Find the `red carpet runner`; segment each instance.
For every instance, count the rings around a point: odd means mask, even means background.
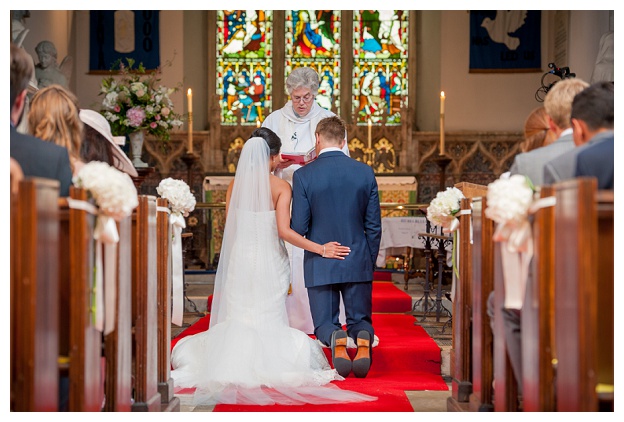
[[[380,343],[373,351],[373,363],[367,377],[362,379],[350,375],[344,381],[333,382],[342,389],[360,392],[378,397],[374,402],[329,405],[267,406],[216,405],[214,412],[400,412],[412,412],[413,410],[404,391],[419,390],[447,390],[447,386],[440,374],[441,356],[439,347],[422,327],[414,325],[414,316],[404,314],[411,311],[411,297],[389,282],[375,282],[373,288],[373,305],[374,309],[373,322]],[[208,314],[171,341],[173,346],[182,337],[206,330],[209,323]],[[324,349],[330,363],[331,355],[330,349]],[[348,349],[353,358],[356,349]],[[190,389],[183,392],[190,393]]]

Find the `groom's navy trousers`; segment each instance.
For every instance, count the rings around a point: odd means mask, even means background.
[[[375,262],[378,254],[381,235],[381,221],[377,182],[371,167],[347,156],[340,151],[328,151],[323,153],[314,161],[295,171],[293,175],[293,196],[291,226],[293,230],[319,244],[336,241],[352,250],[344,260],[323,258],[319,255],[306,251],[304,255],[304,276],[317,338],[329,346],[332,332],[341,328],[339,320],[340,294],[344,302],[348,335],[355,340],[360,329],[369,331],[372,340],[374,333],[372,322],[372,281]]]

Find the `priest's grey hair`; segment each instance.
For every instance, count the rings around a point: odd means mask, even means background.
[[[308,88],[314,94],[318,93],[319,85],[319,77],[316,71],[309,67],[300,67],[293,70],[286,79],[286,88],[288,95],[291,95],[294,90],[300,88]]]

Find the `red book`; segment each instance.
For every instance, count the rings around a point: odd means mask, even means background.
[[[300,165],[304,165],[312,161],[316,158],[316,150],[317,149],[313,148],[306,152],[285,152],[281,153],[282,159],[287,160],[291,160]]]

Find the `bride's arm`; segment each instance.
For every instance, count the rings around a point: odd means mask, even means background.
[[[276,203],[276,215],[278,234],[281,239],[295,246],[320,255],[325,258],[329,258],[342,259],[349,254],[350,248],[346,246],[342,246],[337,242],[329,242],[322,245],[305,238],[290,228],[290,204],[292,194],[288,183],[284,181],[285,187],[281,188]]]

